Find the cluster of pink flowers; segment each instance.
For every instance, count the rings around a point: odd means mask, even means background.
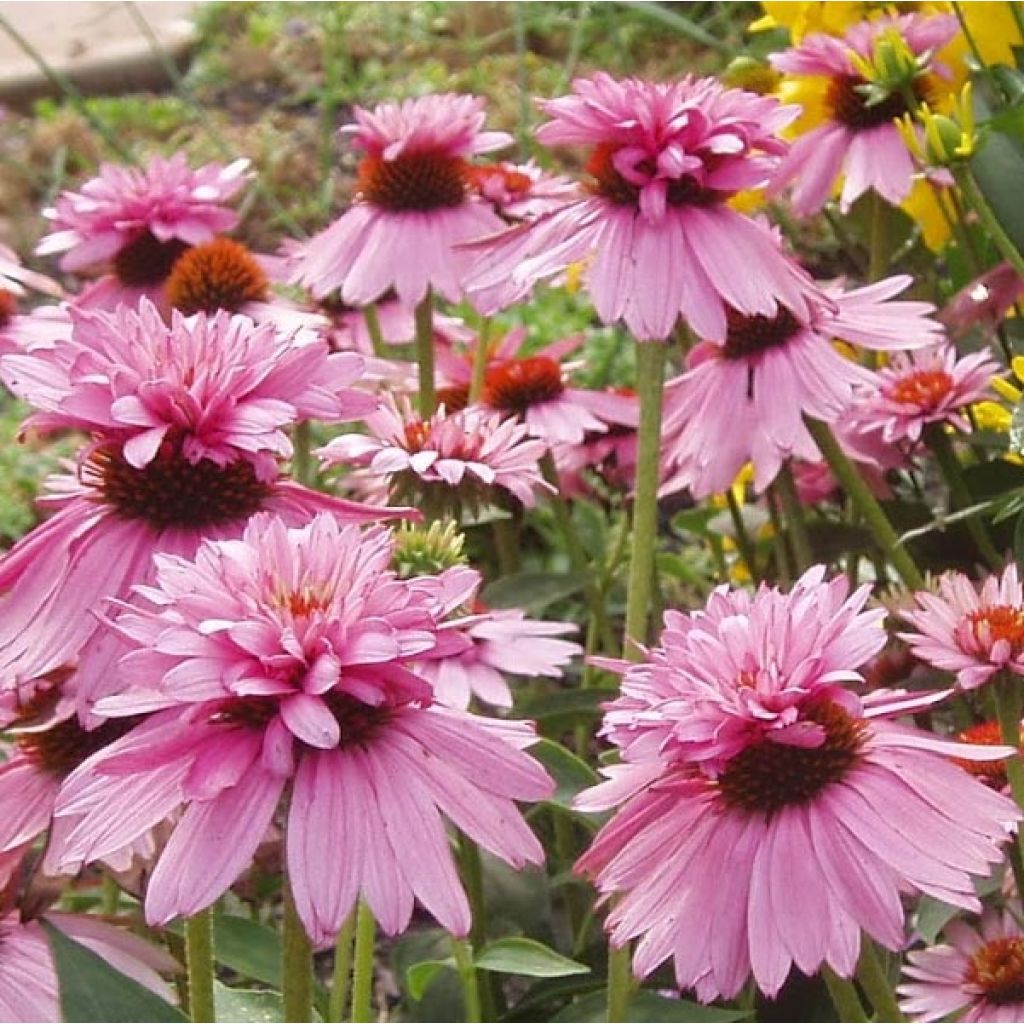
[[[0,557],[0,726],[9,741],[0,770],[0,1015],[56,1019],[59,986],[44,935],[56,928],[168,1000],[171,962],[142,941],[93,917],[50,913],[24,879],[95,871],[129,873],[149,927],[205,912],[242,883],[268,846],[281,866],[282,894],[316,949],[331,947],[359,907],[391,937],[410,928],[418,905],[456,940],[451,964],[479,1001],[481,850],[515,870],[543,865],[551,819],[559,870],[592,881],[614,956],[629,957],[635,977],[665,989],[669,961],[678,989],[704,1002],[736,998],[747,984],[774,999],[796,971],[848,985],[870,943],[905,956],[897,999],[914,1019],[1014,1020],[1024,1011],[1024,942],[1006,848],[1021,825],[1017,688],[1024,673],[1024,587],[975,519],[972,551],[932,585],[913,564],[914,531],[900,537],[872,497],[913,489],[943,527],[928,451],[950,476],[950,511],[968,515],[975,496],[958,460],[1001,365],[987,346],[964,355],[946,332],[974,327],[961,294],[944,323],[907,274],[817,281],[751,196],[786,202],[802,218],[836,197],[843,213],[868,190],[892,205],[907,199],[917,167],[898,119],[926,100],[926,77],[951,74],[940,52],[958,32],[955,17],[880,13],[840,37],[813,31],[770,61],[776,71],[818,82],[825,123],[799,134],[800,106],[693,75],[662,83],[595,73],[541,104],[540,144],[586,151],[581,181],[546,170],[546,161],[495,160],[513,136],[486,128],[483,99],[450,93],[354,108],[355,193],[349,208],[314,237],[260,256],[235,237],[248,160],[191,168],[181,154],[136,168],[110,166],[55,201],[37,255],[59,257],[60,284],[0,246],[0,381],[29,407],[23,437],[70,436],[78,450],[45,485],[42,521]],[[618,324],[635,338],[636,390],[588,364],[589,340],[493,320],[545,283],[581,285],[614,361]],[[730,586],[657,543],[660,527],[701,530]],[[909,910],[924,895],[958,910],[939,943],[920,948]],[[593,674],[604,672],[620,687],[600,707],[601,781],[590,771]],[[816,547],[834,525],[859,538],[844,571],[830,576]],[[631,544],[626,661],[616,657],[621,567]],[[724,533],[688,505],[720,494],[733,515]],[[864,81],[865,67],[903,62],[908,85]],[[663,572],[664,628],[654,644],[645,622]],[[517,679],[525,679],[539,725],[517,717]],[[870,603],[890,564],[908,586]],[[1004,900],[978,885],[1008,862]],[[858,511],[841,522],[831,509],[841,490]],[[697,591],[708,599],[697,611],[672,607]],[[1001,575],[972,572],[975,553]],[[578,926],[574,888],[565,918]]]

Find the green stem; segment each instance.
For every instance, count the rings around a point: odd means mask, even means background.
[[[891,261],[891,227],[892,221],[888,203],[874,190],[871,194],[872,209],[868,275],[869,282],[878,280],[885,276]]]
[[[974,502],[949,436],[941,423],[935,423],[926,432],[925,441],[935,456],[941,472],[949,488],[953,507],[957,511],[969,508]],[[981,555],[992,569],[1001,569],[1003,560],[994,546],[979,515],[975,513],[966,520],[968,530]]]
[[[483,393],[489,356],[490,338],[490,322],[485,320],[481,324],[473,354],[473,362],[471,374],[471,380],[468,395],[468,402],[472,404],[480,400]]]
[[[350,988],[356,920],[356,912],[354,911],[348,915],[338,935],[335,946],[334,966],[328,1008],[327,1022],[340,1022],[344,1020]]]
[[[629,1020],[628,1007],[635,985],[631,962],[632,956],[631,945],[627,943],[620,948],[609,946],[608,967],[608,989],[607,1022],[620,1022]]]
[[[839,1019],[844,1024],[865,1024],[868,1020],[855,987],[851,981],[841,978],[829,967],[825,965],[822,971],[822,976]]]
[[[305,1022],[312,1021],[313,968],[312,947],[296,909],[290,888],[286,881],[284,897],[282,961],[283,997],[284,1019],[291,1022]]]
[[[774,483],[786,520],[798,575],[806,570],[813,562],[813,555],[803,511],[789,462],[783,466]]]
[[[590,574],[590,560],[574,526],[570,507],[562,492],[558,471],[553,457],[549,451],[541,458],[540,467],[545,480],[555,489],[549,497],[554,514],[565,543],[570,563],[575,573]],[[596,580],[589,576],[585,589],[585,595],[591,619],[596,622],[602,640],[610,650],[615,642],[606,612],[604,598],[601,594]]]
[[[520,565],[517,532],[514,521],[510,519],[497,519],[492,522],[492,533],[498,558],[499,569],[502,575],[508,575],[519,571]]]
[[[1018,680],[1008,672],[998,676],[989,684],[992,690],[1002,739],[1005,744],[1019,750],[1020,746],[1020,725],[1022,709],[1021,691]],[[1024,764],[1019,754],[1006,759],[1006,771],[1012,796],[1019,807],[1024,808]],[[1022,869],[1024,867],[1024,826],[1019,825],[1016,834],[1016,844]],[[1023,881],[1019,876],[1015,879],[1019,888]],[[1016,870],[1018,859],[1014,859],[1013,864]]]
[[[298,482],[307,486],[315,485],[316,471],[312,456],[312,444],[311,425],[309,421],[305,420],[295,424],[293,435],[293,458],[292,465],[293,475]]]
[[[436,410],[436,395],[434,358],[433,297],[430,287],[415,309],[415,345],[418,369],[419,401],[419,410],[422,418],[427,420]]]
[[[451,942],[453,955],[462,985],[465,1007],[465,1020],[471,1024],[477,1024],[484,1020],[482,1009],[478,973],[474,965],[473,951],[470,943],[465,940],[452,937]]]
[[[461,878],[465,886],[470,906],[472,923],[469,938],[471,950],[478,952],[486,945],[486,908],[483,881],[483,866],[479,848],[474,841],[460,832],[458,839],[458,858]],[[476,975],[475,986],[480,1003],[481,1019],[494,1019],[498,994],[495,987],[495,979],[487,972],[481,977],[475,970]]]
[[[969,168],[954,166],[952,169],[956,182],[976,213],[1001,254],[1019,274],[1024,275],[1024,257],[1004,229],[982,192]]]
[[[101,911],[104,916],[113,916],[117,914],[119,906],[121,890],[115,879],[109,875],[104,874],[102,881],[101,904]]]
[[[874,1009],[876,1020],[899,1023],[905,1020],[895,996],[887,973],[873,942],[867,936],[863,936],[861,953],[858,963],[856,976]]]
[[[194,1022],[215,1022],[214,991],[214,962],[212,912],[207,908],[186,919],[184,927],[190,1020]]]
[[[755,549],[745,525],[742,514],[742,510],[736,498],[732,486],[726,490],[726,500],[735,531],[735,543],[752,581],[757,584],[759,577]],[[777,539],[782,540],[780,532]]]
[[[785,588],[789,586],[792,578],[791,568],[789,562],[789,555],[785,541],[782,519],[775,493],[771,487],[766,491],[766,497],[773,534],[773,547],[779,583]]]
[[[373,1003],[374,969],[376,925],[373,915],[365,901],[361,900],[357,912],[352,997],[352,1024],[370,1024],[375,1018]]]
[[[380,322],[377,306],[372,303],[362,309],[365,322],[370,339],[374,354],[379,357],[385,357],[385,343]]]
[[[658,500],[662,407],[667,345],[655,342],[637,343],[636,352],[637,374],[637,394],[640,410],[638,437],[638,454],[633,519],[633,544],[628,574],[624,656],[628,659],[637,660],[643,656],[631,641],[646,643],[648,631],[658,524]]]
[[[925,589],[925,580],[910,554],[902,544],[883,510],[854,465],[846,456],[828,425],[821,421],[805,416],[805,422],[812,437],[840,484],[859,509],[864,520],[885,553],[907,586],[916,590]]]

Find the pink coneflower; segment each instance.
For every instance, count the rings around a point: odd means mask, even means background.
[[[365,415],[377,401],[351,387],[359,378],[363,362],[357,354],[329,354],[325,341],[307,332],[290,337],[238,315],[175,317],[168,327],[155,307],[145,302],[137,312],[124,308],[115,313],[73,312],[73,337],[50,347],[2,357],[0,375],[9,387],[38,410],[25,425],[43,431],[82,430],[93,438],[80,457],[77,476],[61,478],[48,501],[60,510],[23,539],[0,562],[0,586],[5,592],[0,630],[0,682],[8,687],[25,683],[78,661],[77,683],[82,700],[103,684],[117,644],[100,634],[96,614],[109,598],[126,596],[131,585],[148,579],[154,551],[191,555],[202,537],[237,535],[250,516],[261,509],[272,509],[298,523],[322,508],[360,521],[388,514],[316,493],[282,478],[278,462],[293,452],[285,429],[301,419],[345,420]]]
[[[938,593],[920,591],[914,594],[918,608],[900,614],[919,631],[899,634],[910,645],[915,657],[936,667],[956,674],[958,685],[965,689],[976,689],[1001,670],[1024,676],[1024,593],[1015,564],[1010,563],[999,577],[989,575],[979,589],[962,573],[949,572],[939,579]]]
[[[587,169],[591,177],[585,197],[471,247],[479,262],[469,282],[474,301],[487,313],[522,298],[538,280],[551,278],[577,262],[586,261],[585,285],[600,317],[607,324],[623,319],[638,340],[662,340],[669,336],[681,316],[705,338],[724,339],[727,305],[747,315],[776,316],[780,306],[805,317],[812,285],[782,251],[767,227],[731,209],[726,202],[735,192],[765,184],[787,146],[776,134],[798,114],[798,107],[782,107],[774,99],[725,88],[712,79],[691,79],[660,85],[636,79],[617,80],[601,73],[573,83],[574,94],[541,103],[552,119],[536,133],[543,144],[592,146]]]
[[[144,169],[103,164],[98,175],[85,183],[79,191],[63,192],[54,207],[43,211],[56,229],[42,239],[36,251],[43,255],[62,253],[60,269],[73,272],[110,267],[112,271],[83,302],[112,309],[119,301],[136,302],[144,294],[154,299],[177,258],[190,246],[203,243],[236,226],[238,215],[225,206],[251,177],[246,158],[224,166],[214,163],[192,170],[180,152],[169,159],[154,157]]]
[[[944,928],[945,943],[909,953],[903,968],[904,980],[897,989],[902,1011],[915,1021],[930,1022],[951,1019],[968,1022],[1016,1022],[1024,1019],[1024,932],[1010,911],[987,910],[976,928],[956,919]]]
[[[861,430],[879,430],[883,441],[911,446],[917,443],[929,424],[948,424],[967,434],[973,428],[965,412],[970,405],[989,396],[991,379],[1000,372],[1000,368],[987,351],[974,352],[959,358],[952,345],[940,345],[918,352],[894,355],[890,363],[878,371],[871,387],[862,390],[850,413],[852,422]]]
[[[4,953],[0,966],[0,1018],[10,1022],[57,1021],[63,1019],[60,1006],[58,977],[46,934],[38,920],[22,921],[17,913],[9,913],[0,918],[0,940]],[[166,953],[129,932],[114,927],[92,916],[49,912],[43,917],[47,922],[70,938],[92,950],[118,971],[154,992],[167,1001],[175,1001],[170,987],[161,977],[159,972],[171,973],[179,966]]]
[[[840,177],[844,176],[839,206],[845,213],[857,198],[871,188],[890,203],[899,205],[910,193],[915,171],[912,157],[894,122],[909,110],[905,96],[895,87],[874,98],[862,91],[869,87],[885,89],[884,83],[870,83],[861,75],[853,56],[871,61],[879,44],[892,46],[887,37],[898,37],[910,57],[919,60],[919,71],[908,86],[919,100],[928,101],[934,76],[948,76],[948,70],[931,57],[958,33],[957,19],[951,15],[929,17],[912,14],[861,22],[853,26],[842,39],[818,33],[805,37],[799,46],[769,58],[776,69],[790,75],[809,77],[824,95],[822,115],[825,122],[800,136],[779,166],[771,186],[775,192],[795,181],[792,197],[794,211],[802,217],[818,212],[832,193]]]
[[[250,862],[273,819],[286,784],[291,788],[286,835],[287,872],[299,914],[316,944],[330,942],[361,892],[388,934],[407,926],[415,897],[450,931],[463,936],[470,926],[469,906],[457,876],[442,814],[496,856],[517,867],[542,861],[544,853],[512,801],[545,799],[553,787],[544,769],[518,748],[529,742],[526,726],[489,720],[432,705],[432,686],[413,670],[416,660],[463,646],[460,637],[441,628],[436,616],[443,576],[399,580],[389,568],[394,543],[389,532],[342,525],[322,514],[299,530],[271,517],[255,518],[238,541],[204,542],[193,561],[159,554],[154,586],[137,588],[141,605],[120,615],[116,626],[136,648],[120,664],[131,690],[100,705],[111,714],[166,708],[79,768],[63,787],[56,814],[76,819],[57,859],[68,865],[99,857],[185,806],[150,879],[145,904],[147,921],[160,924],[206,907],[227,890]]]
[[[403,304],[416,306],[430,287],[452,302],[463,298],[465,277],[474,257],[456,248],[457,244],[500,230],[504,225],[489,203],[470,189],[470,158],[505,146],[512,140],[505,132],[484,132],[484,102],[481,98],[448,93],[380,105],[371,111],[355,107],[356,124],[347,126],[363,155],[358,172],[358,194],[352,207],[333,224],[295,251],[294,281],[308,287],[317,298],[338,290],[344,303],[359,306],[374,302],[392,287]]]
[[[62,308],[55,306],[44,306],[27,313],[20,312],[19,302],[31,291],[53,298],[63,298],[64,292],[60,285],[48,277],[24,267],[18,255],[7,246],[0,244],[0,354],[40,340],[47,341],[55,335],[52,320],[53,314]]]
[[[560,208],[568,202],[579,198],[579,186],[567,177],[546,172],[532,159],[521,165],[504,162],[474,165],[470,171],[471,186],[484,198],[491,202],[499,215],[512,222],[530,220]]]
[[[507,494],[528,508],[535,504],[535,492],[554,490],[544,479],[538,463],[548,449],[543,442],[530,437],[524,425],[476,406],[450,413],[442,408],[426,421],[414,412],[408,400],[399,401],[388,395],[380,409],[365,418],[369,433],[341,435],[317,451],[327,466],[344,465],[359,467],[361,477],[379,478],[388,491],[402,500],[425,500],[437,509],[467,504],[473,507],[501,500]]]
[[[1001,843],[1022,814],[1011,801],[984,786],[945,757],[1005,758],[1013,748],[966,746],[883,719],[928,706],[947,694],[881,690],[860,698],[845,684],[862,680],[857,669],[884,645],[883,610],[863,611],[870,588],[850,594],[844,577],[825,583],[823,566],[806,572],[788,595],[764,585],[755,593],[717,589],[703,612],[667,612],[661,641],[644,664],[625,666],[621,696],[608,706],[603,732],[620,749],[624,764],[604,770],[610,780],[580,796],[578,806],[587,810],[619,809],[578,864],[605,896],[620,894],[607,920],[615,944],[639,937],[633,969],[643,977],[671,956],[678,984],[705,1000],[736,995],[752,972],[758,987],[770,996],[778,992],[794,964],[807,975],[827,962],[839,975],[850,978],[858,961],[861,929],[892,950],[905,945],[902,893],[923,892],[960,907],[979,908],[971,875],[985,876],[1002,858]]]
[[[461,406],[467,403],[477,345],[488,344],[481,404],[504,415],[520,417],[532,435],[552,444],[581,444],[588,434],[604,433],[614,426],[636,428],[639,412],[635,397],[628,393],[602,392],[572,386],[568,377],[574,365],[563,363],[564,358],[583,345],[583,336],[565,337],[522,356],[528,336],[524,327],[510,331],[495,343],[481,337],[460,353],[450,346],[437,350],[437,365],[441,378],[439,395],[450,405]]]
[[[74,698],[63,693],[60,681],[42,681],[33,697],[13,714],[4,713],[2,725],[13,741],[12,748],[0,769],[0,853],[15,851],[34,840],[50,826],[55,801],[63,779],[90,756],[127,732],[133,723],[129,721],[111,721],[87,732],[76,716]],[[133,850],[114,852],[107,862],[117,870],[129,868]]]
[[[912,283],[908,276],[898,276],[847,292],[838,286],[829,288],[805,321],[782,309],[775,317],[747,317],[730,310],[725,344],[705,343],[691,353],[689,370],[666,385],[663,460],[673,487],[689,486],[697,498],[726,490],[746,461],[754,462],[756,490],[762,491],[771,483],[787,458],[820,459],[803,419],[807,415],[830,423],[841,419],[853,400],[856,387],[869,387],[873,378],[867,370],[839,353],[832,343],[836,338],[875,350],[932,346],[943,338],[943,328],[929,316],[934,307],[924,302],[893,300]]]
[[[940,315],[942,320],[957,337],[976,327],[994,328],[1003,321],[1011,307],[1024,296],[1024,278],[1009,262],[1002,262],[972,281],[955,294],[944,307]]]
[[[444,595],[440,611],[444,615],[464,616],[448,620],[447,626],[466,642],[463,648],[453,653],[424,662],[416,669],[433,684],[436,698],[440,703],[462,710],[467,709],[473,697],[497,707],[510,708],[514,702],[506,676],[559,678],[572,659],[583,653],[581,645],[561,638],[578,631],[578,626],[571,622],[532,620],[520,608],[488,609],[473,597],[481,581],[478,573],[463,568],[461,584]]]
[[[330,325],[327,318],[297,305],[274,294],[271,289],[271,281],[262,259],[241,243],[221,235],[208,241],[191,247],[176,260],[164,285],[164,300],[168,308],[189,316],[202,311],[211,314],[221,311],[245,314],[257,322],[270,321],[285,331],[301,327],[324,328]]]

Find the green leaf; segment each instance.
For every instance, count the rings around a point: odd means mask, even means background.
[[[586,965],[563,956],[536,940],[520,937],[510,937],[497,940],[485,947],[475,959],[475,964],[478,968],[494,972],[521,975],[532,977],[561,977],[569,975],[590,973],[590,968]]]
[[[934,944],[945,925],[961,912],[960,908],[945,903],[932,897],[925,895],[918,902],[915,929],[929,945]]]
[[[285,1020],[282,996],[278,993],[265,990],[232,988],[215,980],[214,987],[214,997],[216,1016],[219,1021],[243,1022],[241,1024],[276,1024]]]
[[[543,738],[529,748],[529,753],[544,765],[556,783],[556,791],[548,801],[563,807],[571,808],[573,798],[581,791],[597,783],[600,779],[589,765],[566,748],[550,739]]]
[[[1024,205],[1020,201],[1020,183],[1024,178],[1024,148],[1017,137],[995,129],[986,135],[983,143],[970,163],[971,172],[1001,225],[1018,249],[1024,248]],[[981,90],[975,90],[975,114],[979,122],[991,119],[991,109]]]
[[[669,999],[647,990],[639,990],[630,1000],[626,1016],[629,1021],[660,1022],[692,1022],[696,1024],[723,1024],[749,1019],[751,1012],[703,1005],[686,1000]],[[607,994],[603,990],[584,997],[566,1007],[558,1014],[550,1018],[553,1024],[565,1022],[598,1022],[606,1020]]]
[[[417,1001],[421,1000],[428,986],[437,973],[443,969],[456,967],[453,957],[442,959],[421,961],[410,966],[406,972],[406,987],[412,999]]]
[[[44,919],[41,923],[47,935],[58,979],[62,1020],[69,1022],[175,1022],[186,1021],[187,1017],[179,1010],[133,979],[119,972],[93,951],[66,935]]]
[[[556,719],[561,725],[563,720],[569,720],[573,723],[585,722],[602,714],[601,704],[614,699],[620,692],[617,688],[605,687],[594,687],[585,689],[566,689],[523,700],[518,712],[522,717],[534,719],[540,724],[548,724]]]
[[[692,20],[652,0],[630,0],[628,6],[646,15],[650,18],[681,34],[701,44],[731,56],[732,50],[728,43],[712,35]]]
[[[217,961],[246,977],[280,989],[282,984],[281,969],[281,936],[271,928],[243,917],[228,915],[216,915],[214,919],[214,947]]]
[[[550,604],[580,592],[587,586],[591,578],[591,573],[563,573],[527,571],[506,576],[490,584],[483,592],[483,599],[490,608],[521,608],[538,614]]]
[[[1013,549],[1015,561],[1019,564],[1024,564],[1024,510],[1018,516],[1015,523],[1013,538]]]

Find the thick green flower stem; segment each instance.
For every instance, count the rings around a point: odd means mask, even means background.
[[[432,292],[429,287],[424,297],[416,307],[414,312],[415,326],[415,347],[418,371],[418,383],[419,391],[418,400],[420,416],[424,419],[430,417],[436,409],[436,393],[434,355],[433,300]]]
[[[868,274],[868,280],[874,282],[885,276],[892,258],[891,232],[892,224],[892,214],[888,202],[873,190],[870,195],[872,206],[872,210]]]
[[[465,834],[459,833],[457,849],[460,872],[470,905],[472,922],[469,938],[470,952],[480,952],[486,943],[486,910],[483,883],[483,866],[479,848],[476,843]],[[473,969],[475,990],[481,1015],[478,1020],[495,1020],[499,994],[496,987],[496,979],[486,971],[482,976]],[[467,1008],[471,999],[467,991]],[[458,973],[463,974],[463,969],[460,965]]]
[[[478,1024],[483,1021],[480,990],[478,982],[478,974],[474,964],[472,945],[468,941],[453,936],[451,941],[453,955],[462,986],[465,1010],[464,1020],[472,1024]]]
[[[970,169],[966,166],[954,166],[952,170],[955,181],[978,216],[986,232],[992,240],[1002,256],[1008,261],[1019,274],[1024,275],[1024,256],[1004,229],[978,185]]]
[[[666,343],[646,342],[636,345],[637,382],[636,390],[640,411],[638,438],[638,454],[633,511],[633,539],[628,578],[624,656],[636,661],[641,654],[630,641],[646,643],[651,609],[658,519],[657,495],[659,480],[663,392],[667,350]]]
[[[356,912],[352,911],[344,922],[336,940],[331,988],[329,996],[327,1021],[333,1024],[344,1020],[349,997],[352,968],[353,948],[356,920]]]
[[[352,994],[352,1012],[351,1019],[354,1024],[371,1024],[375,1019],[373,1003],[376,924],[372,913],[365,901],[361,900],[357,912]]]
[[[316,471],[312,455],[312,446],[311,425],[309,421],[301,421],[295,425],[293,432],[293,456],[292,465],[294,477],[298,482],[307,486],[311,486],[315,483]]]
[[[915,590],[925,589],[925,580],[906,548],[902,546],[896,533],[884,512],[855,466],[846,456],[828,425],[805,415],[805,423],[815,442],[838,481],[860,511],[865,523],[906,585]]]
[[[756,583],[760,582],[755,547],[751,540],[744,521],[741,507],[731,487],[725,491],[727,504],[733,524],[735,533],[734,542],[752,580]],[[779,536],[781,540],[781,530]]]
[[[1022,700],[1019,678],[1009,673],[1000,673],[988,684],[992,691],[1002,739],[1005,744],[1019,750],[1020,746],[1020,725],[1022,710]],[[1006,771],[1012,796],[1018,806],[1024,809],[1024,763],[1019,755],[1006,759]],[[1016,846],[1019,857],[1011,860],[1016,872],[1024,869],[1024,825],[1019,825],[1016,834]],[[1017,877],[1018,889],[1024,879]]]
[[[861,954],[857,966],[856,977],[874,1010],[875,1018],[880,1021],[900,1023],[905,1020],[894,994],[891,983],[882,961],[872,940],[865,935],[862,939]]]
[[[827,964],[822,970],[822,977],[828,990],[830,998],[836,1010],[839,1021],[843,1024],[865,1024],[869,1019],[863,1008],[855,986],[851,981],[839,977]]]
[[[286,883],[284,896],[282,966],[284,1019],[290,1022],[312,1022],[313,966],[311,944],[296,910],[290,888]]]
[[[949,436],[941,424],[932,424],[926,433],[925,440],[935,456],[941,472],[949,488],[953,506],[958,511],[968,508],[974,503]],[[966,521],[967,528],[981,555],[992,569],[1001,569],[1003,560],[995,548],[979,515],[972,515]]]
[[[628,1007],[635,985],[632,969],[632,945],[628,943],[619,948],[609,945],[608,967],[608,986],[607,1021],[611,1023],[629,1021]]]
[[[563,536],[572,569],[578,573],[588,573],[590,560],[574,526],[570,506],[562,493],[558,471],[553,456],[548,452],[541,458],[540,467],[544,478],[555,490],[549,497],[556,521]],[[614,637],[606,612],[605,601],[596,579],[590,579],[585,588],[585,595],[591,621],[595,622],[603,644],[611,651],[614,644]]]
[[[785,463],[780,471],[774,484],[785,516],[788,535],[790,540],[798,574],[806,570],[813,563],[813,555],[802,506],[789,463]]]
[[[657,494],[659,481],[662,410],[667,344],[646,342],[636,345],[637,382],[636,390],[640,411],[638,438],[638,454],[633,511],[633,537],[628,579],[624,648],[624,658],[633,661],[643,660],[643,653],[635,644],[647,642],[653,591],[653,584],[658,518]],[[607,1021],[627,1020],[627,1008],[634,986],[631,945],[627,943],[620,948],[609,945],[608,968]]]
[[[207,909],[198,912],[185,920],[185,946],[189,1012],[192,1022],[215,1022],[214,991],[214,962],[212,912]]]
[[[490,344],[490,321],[483,320],[479,328],[476,346],[474,350],[468,399],[471,404],[479,401],[484,389]]]
[[[370,338],[374,354],[378,357],[385,357],[385,344],[382,332],[377,306],[373,303],[363,308],[363,315]]]

